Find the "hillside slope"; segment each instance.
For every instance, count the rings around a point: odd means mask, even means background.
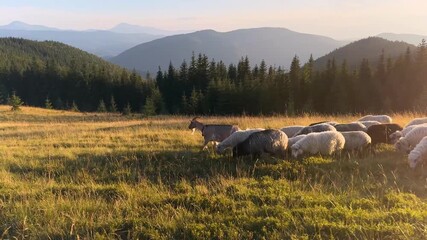
[[[290,64],[292,59],[296,54],[304,63],[312,53],[315,58],[323,55],[332,50],[344,45],[344,43],[327,37],[315,35],[299,33],[282,28],[258,28],[254,29],[245,29],[222,33],[211,30],[207,30],[186,34],[171,36],[159,39],[146,43],[141,44],[130,49],[111,59],[112,62],[127,68],[142,71],[156,72],[159,66],[165,70],[171,61],[174,66],[179,66],[184,59],[189,60],[194,52],[195,54],[202,53],[216,60],[221,60],[227,64],[235,63],[241,58],[247,56],[253,64],[259,63],[263,58],[268,65],[285,66],[286,69]]]
[[[141,43],[150,41],[159,38],[160,36],[142,33],[119,33],[107,31],[86,31],[42,30],[24,30],[0,29],[0,37],[13,37],[41,41],[58,41],[81,49],[104,58],[108,58],[116,55],[129,48]]]
[[[367,59],[371,64],[371,66],[376,63],[383,50],[385,58],[393,58],[397,57],[401,54],[405,53],[408,48],[412,51],[415,51],[416,47],[413,45],[404,42],[390,41],[382,38],[376,37],[370,37],[357,41],[353,42],[347,45],[333,51],[326,55],[315,60],[314,67],[315,65],[315,69],[323,69],[326,67],[328,60],[335,59],[336,64],[340,64],[346,59],[347,66],[351,69],[356,69],[363,59]]]
[[[148,93],[144,88],[147,84],[143,82],[140,76],[93,55],[76,48],[61,43],[49,41],[42,42],[13,38],[0,38],[0,98],[4,98],[14,92],[22,98],[25,104],[33,106],[44,106],[47,98],[51,100],[54,108],[70,108],[73,102],[82,110],[91,111],[96,109],[101,100],[107,102],[114,96],[119,109],[128,103],[135,109],[140,109]]]
[[[427,36],[423,35],[413,34],[405,34],[387,33],[382,33],[376,36],[379,37],[392,41],[402,41],[417,46],[421,43],[422,39],[427,39]]]

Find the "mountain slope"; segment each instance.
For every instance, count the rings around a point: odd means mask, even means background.
[[[334,59],[337,64],[341,64],[345,59],[349,69],[356,69],[363,59],[368,59],[372,67],[376,62],[384,49],[384,55],[386,59],[390,57],[393,58],[397,57],[401,54],[405,53],[408,47],[411,51],[415,51],[416,46],[403,42],[391,41],[377,37],[370,37],[349,44],[333,51],[326,55],[315,60],[314,65],[315,69],[325,69],[328,61]]]
[[[427,41],[427,36],[414,34],[404,34],[386,33],[382,33],[376,36],[392,41],[402,41],[417,46],[421,43],[422,39],[426,39]]]
[[[108,30],[108,31],[119,33],[143,33],[155,35],[161,35],[165,36],[178,34],[182,34],[187,32],[189,31],[171,31],[159,29],[151,27],[135,25],[126,23],[121,23]]]
[[[133,109],[140,109],[149,90],[146,84],[139,75],[130,72],[101,58],[65,44],[51,41],[40,42],[29,40],[13,38],[0,38],[0,101],[12,92],[16,92],[26,104],[33,106],[44,106],[46,98],[50,98],[56,108],[69,108],[73,102],[77,104],[80,110],[91,111],[96,109],[101,100],[106,101],[114,96],[117,105],[120,110],[125,104],[129,103]]]
[[[152,34],[140,31],[134,32],[116,32],[101,30],[79,31],[65,30],[38,25],[33,25],[18,21],[14,21],[9,24],[0,27],[0,37],[9,37],[22,38],[39,41],[58,41],[81,49],[105,58],[109,58],[117,55],[125,50],[142,43],[154,40],[164,36],[160,34]],[[147,31],[151,29],[147,27]]]
[[[164,69],[172,62],[174,66],[178,66],[182,63],[183,59],[189,60],[193,52],[196,54],[201,53],[205,54],[210,58],[223,61],[227,64],[231,63],[235,63],[242,57],[248,56],[252,64],[259,63],[263,58],[267,64],[288,67],[293,57],[297,54],[303,62],[307,60],[312,53],[314,57],[319,57],[336,48],[345,44],[330,38],[321,36],[294,32],[283,28],[257,28],[255,29],[245,29],[222,33],[211,30],[207,30],[186,34],[172,36],[159,39],[139,45],[130,49],[111,59],[112,62],[130,69],[134,68],[140,71],[145,71],[156,72],[159,65]]]
[[[18,21],[14,21],[6,25],[0,26],[0,30],[24,30],[43,31],[58,31],[59,29],[48,27],[40,25],[33,25]]]
[[[0,56],[4,58],[1,62],[9,62],[21,65],[25,65],[35,61],[47,62],[48,61],[53,61],[58,65],[62,67],[68,67],[72,60],[78,60],[79,64],[94,65],[98,67],[103,67],[113,69],[120,69],[120,67],[106,61],[101,58],[81,50],[59,42],[51,41],[45,41],[41,42],[24,39],[10,38],[0,38]]]
[[[81,49],[102,57],[112,57],[127,49],[143,42],[150,41],[159,37],[153,35],[140,33],[134,34],[115,33],[107,31],[64,31],[16,30],[0,30],[0,37],[15,37],[29,39],[31,40],[44,41],[48,40],[61,42]]]

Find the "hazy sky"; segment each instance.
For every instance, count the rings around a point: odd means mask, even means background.
[[[241,28],[264,27],[284,27],[295,31],[325,35],[338,39],[345,39],[370,36],[383,32],[427,34],[427,0],[421,0],[263,0],[119,0],[0,0],[0,25],[4,25],[16,20],[23,21],[28,23],[68,29],[108,29],[119,23],[124,22],[170,30],[190,30],[213,29],[219,31],[227,31]]]

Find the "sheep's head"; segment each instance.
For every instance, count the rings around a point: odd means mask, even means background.
[[[410,149],[409,150],[410,145],[409,147],[409,142],[406,140],[402,138],[400,138],[395,144],[395,149],[401,152],[407,153]]]
[[[411,152],[408,157],[408,161],[411,169],[414,169],[421,160],[421,154],[420,156],[419,152]]]
[[[220,145],[219,143],[216,147],[216,152],[219,154],[223,154],[226,148],[225,146],[220,143]]]
[[[200,117],[194,117],[190,122],[189,126],[188,127],[188,128],[193,130],[194,133],[194,129],[196,128],[196,123],[198,123],[197,119]]]
[[[397,131],[389,135],[390,142],[393,144],[395,144],[402,136],[402,135],[401,131]]]
[[[301,149],[299,144],[295,143],[296,144],[292,145],[291,150],[292,148],[292,155],[295,159],[296,158],[301,155],[303,154],[303,150]]]

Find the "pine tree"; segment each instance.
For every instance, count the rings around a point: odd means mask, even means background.
[[[292,61],[289,74],[289,81],[290,85],[289,90],[288,109],[288,113],[291,114],[295,113],[295,112],[300,110],[301,105],[299,94],[301,89],[300,76],[300,64],[298,56],[295,55]]]
[[[98,112],[103,112],[101,113],[106,112],[107,112],[107,108],[104,101],[102,100],[104,99],[101,99],[98,106],[97,111]]]
[[[375,90],[372,80],[372,74],[368,59],[363,59],[360,65],[358,79],[358,83],[359,83],[361,87],[358,93],[357,94],[359,102],[358,104],[357,104],[359,108],[358,111],[371,111],[372,109],[372,103],[371,105],[372,100],[376,93]]]
[[[193,89],[190,96],[189,101],[190,113],[195,114],[197,110],[200,99],[199,98],[198,92],[197,92],[194,87]]]
[[[156,108],[154,100],[150,97],[147,97],[146,101],[143,107],[143,114],[147,116],[151,116],[156,114]]]
[[[190,113],[189,112],[189,104],[186,96],[185,93],[183,93],[181,99],[181,103],[180,112],[186,114]]]
[[[114,96],[112,94],[110,102],[110,107],[109,111],[113,113],[117,113],[118,111],[117,104],[116,104]]]
[[[77,112],[79,112],[79,110],[78,106],[74,100],[73,99],[72,105],[70,109],[70,111]]]
[[[129,115],[133,112],[132,111],[129,101],[126,106],[123,110],[123,113],[121,114],[125,115]]]
[[[61,99],[62,98],[58,98],[55,100],[55,104],[54,105],[56,109],[64,109],[64,105]]]
[[[8,99],[8,103],[11,107],[11,111],[18,111],[22,110],[20,108],[23,104],[23,103],[20,97],[15,94],[17,93],[13,92],[12,91],[12,96]]]
[[[53,105],[49,98],[47,97],[45,101],[45,108],[48,109],[53,109]]]

